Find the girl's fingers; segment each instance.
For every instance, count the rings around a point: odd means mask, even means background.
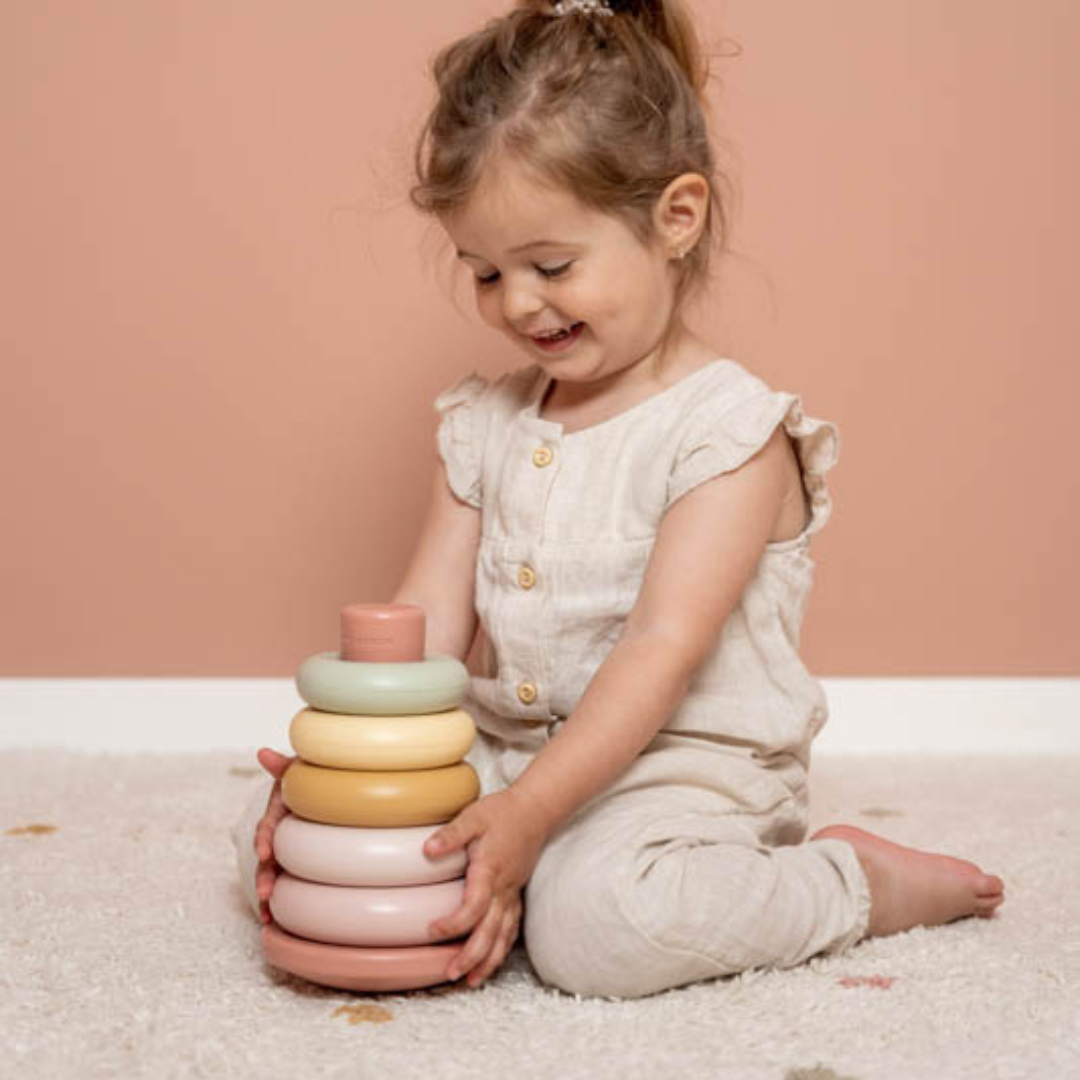
[[[254,843],[256,853],[261,862],[270,862],[273,857],[273,836],[277,824],[285,814],[280,813],[271,805],[266,812],[256,827]]]
[[[288,808],[285,804],[281,789],[280,781],[274,784],[268,804],[267,811],[265,817],[269,818],[275,826],[288,812]]]
[[[478,834],[476,817],[471,812],[471,805],[457,815],[458,816],[429,837],[423,846],[423,853],[431,858],[440,857],[464,848]]]
[[[474,927],[490,907],[493,892],[490,873],[471,864],[466,879],[466,889],[461,905],[448,916],[438,920],[429,926],[429,932],[435,940],[459,937]]]
[[[518,914],[514,909],[508,909],[504,914],[492,948],[483,962],[470,973],[467,980],[470,987],[475,988],[501,966],[516,940],[518,925]]]
[[[502,923],[502,911],[499,903],[493,903],[488,909],[486,914],[462,950],[455,958],[448,969],[448,977],[454,981],[463,974],[470,971],[491,951]]]
[[[261,860],[266,861],[271,858],[273,834],[276,826],[284,817],[289,812],[282,795],[280,781],[276,781],[273,786],[267,803],[267,807],[255,830],[254,845],[257,854]]]
[[[261,923],[269,923],[272,917],[269,906],[269,901],[273,891],[274,883],[276,879],[276,869],[271,865],[262,865],[256,873],[256,893],[259,903],[259,915]]]
[[[257,759],[259,763],[275,780],[279,780],[288,767],[296,758],[285,755],[270,748],[264,747],[257,752]]]
[[[276,867],[270,864],[261,866],[256,873],[256,892],[260,899],[268,901],[272,893],[274,884],[277,876]]]

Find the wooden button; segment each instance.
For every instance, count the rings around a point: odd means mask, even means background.
[[[553,459],[553,453],[548,447],[539,447],[534,451],[533,458],[534,465],[540,468],[548,466]]]
[[[523,704],[530,705],[537,699],[537,689],[535,685],[529,682],[522,682],[517,689],[519,699]]]
[[[517,579],[520,587],[527,590],[532,588],[535,584],[536,576],[533,570],[528,565],[522,565],[518,571]]]

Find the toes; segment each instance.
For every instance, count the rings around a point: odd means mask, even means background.
[[[976,901],[974,913],[976,916],[985,918],[990,917],[1003,901],[1005,897],[1000,896],[989,898],[981,898]]]
[[[976,895],[981,898],[990,898],[1004,895],[1004,884],[1001,878],[994,875],[981,874],[976,884]]]

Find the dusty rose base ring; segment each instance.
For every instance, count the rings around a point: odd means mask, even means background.
[[[320,985],[357,991],[382,992],[424,988],[446,982],[446,970],[451,961],[464,946],[464,942],[396,948],[366,948],[318,943],[292,936],[273,923],[262,929],[262,942],[264,954],[271,965]]]

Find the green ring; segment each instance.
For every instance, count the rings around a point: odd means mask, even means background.
[[[324,652],[313,655],[302,663],[296,674],[296,686],[301,698],[312,708],[341,714],[382,716],[434,713],[457,708],[468,694],[470,683],[468,672],[461,662],[449,656],[429,656],[422,661],[377,663],[340,660],[340,652]]]

